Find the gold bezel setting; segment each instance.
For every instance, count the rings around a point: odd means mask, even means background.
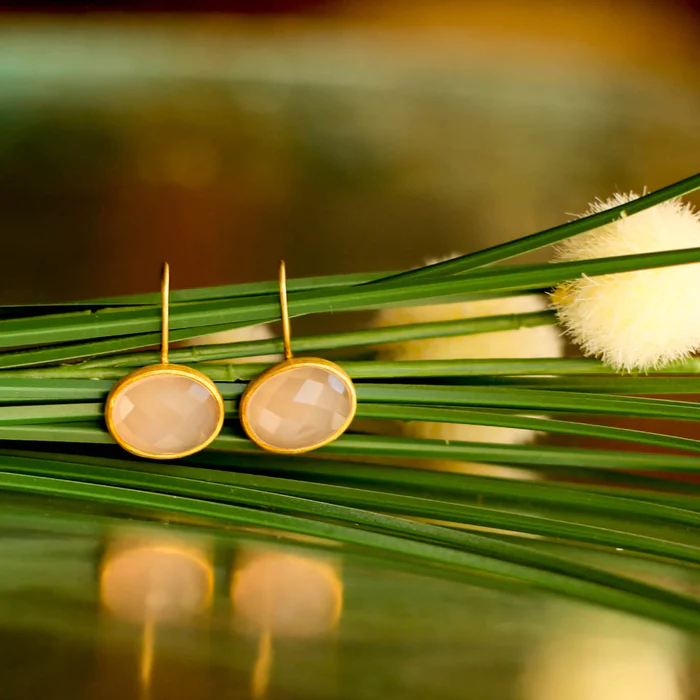
[[[169,300],[170,278],[169,266],[167,262],[163,266],[161,286],[162,325],[160,363],[151,365],[135,370],[118,381],[112,388],[108,396],[105,407],[105,420],[109,432],[116,442],[125,450],[140,457],[155,459],[176,459],[193,454],[207,447],[218,435],[223,425],[224,417],[224,409],[223,398],[213,381],[203,373],[190,367],[168,363],[169,347]],[[194,381],[204,387],[216,401],[218,409],[218,416],[216,428],[208,438],[193,448],[178,453],[166,454],[152,453],[135,447],[121,438],[114,424],[114,410],[117,398],[123,390],[134,383],[147,377],[166,375],[185,377]]]
[[[241,423],[247,435],[259,446],[268,451],[278,454],[299,454],[320,448],[336,440],[351,424],[356,412],[357,398],[355,387],[349,375],[335,363],[319,358],[290,358],[270,368],[250,382],[242,396],[239,411]],[[250,402],[254,397],[260,387],[269,379],[301,366],[313,367],[325,370],[339,379],[347,389],[350,400],[350,411],[344,423],[328,437],[316,443],[299,448],[280,448],[272,445],[263,439],[256,433],[247,416],[247,410]]]
[[[106,402],[105,413],[105,418],[108,430],[117,443],[125,450],[140,457],[155,459],[176,459],[193,454],[207,447],[218,435],[223,425],[224,419],[224,406],[222,397],[213,381],[207,376],[195,369],[181,365],[164,363],[144,367],[130,373],[117,382],[111,390]],[[141,379],[160,375],[171,375],[189,378],[206,388],[216,401],[219,409],[219,415],[216,427],[212,434],[203,442],[193,448],[182,452],[170,454],[158,454],[145,451],[128,444],[119,435],[114,424],[114,406],[119,395],[123,390]]]

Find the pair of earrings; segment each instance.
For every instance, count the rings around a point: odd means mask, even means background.
[[[224,423],[224,401],[214,382],[202,372],[186,366],[169,363],[169,267],[166,263],[162,272],[162,338],[160,363],[135,370],[116,383],[106,400],[105,417],[108,430],[120,446],[138,456],[156,459],[171,459],[183,457],[204,449],[217,437]],[[336,364],[320,358],[292,358],[285,266],[281,261],[279,277],[281,311],[285,360],[269,369],[250,382],[241,399],[239,411],[241,423],[248,436],[260,447],[279,454],[296,454],[312,450],[332,442],[350,426],[356,410],[356,392],[350,377]]]

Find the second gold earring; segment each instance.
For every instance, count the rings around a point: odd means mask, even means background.
[[[332,442],[348,428],[355,415],[357,399],[354,385],[345,371],[333,362],[319,358],[292,358],[289,316],[287,302],[285,264],[281,261],[279,281],[285,360],[266,371],[250,383],[241,399],[240,416],[244,430],[255,443],[269,451],[282,454],[295,454],[310,451]]]

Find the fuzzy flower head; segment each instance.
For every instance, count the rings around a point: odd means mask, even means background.
[[[551,295],[551,300],[567,333],[586,355],[600,357],[604,363],[618,370],[646,370],[659,367],[669,362],[684,359],[700,347],[700,263],[582,278],[560,285]],[[555,248],[555,260],[561,262],[610,257],[700,247],[700,215],[688,204],[672,200],[564,241]],[[593,202],[585,215],[597,213],[638,198],[635,193],[615,195],[608,200]]]

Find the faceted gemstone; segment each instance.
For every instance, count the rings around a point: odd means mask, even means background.
[[[264,380],[251,395],[245,408],[248,427],[258,438],[271,447],[282,450],[298,450],[309,449],[335,436],[343,426],[353,410],[353,403],[347,382],[325,368],[306,365],[293,365],[285,370]]]
[[[219,405],[211,390],[193,378],[174,374],[163,373],[144,376],[125,386],[117,395],[113,405],[113,431],[122,441],[140,451],[159,456],[169,456],[194,450],[206,442],[216,433],[220,415]]]

